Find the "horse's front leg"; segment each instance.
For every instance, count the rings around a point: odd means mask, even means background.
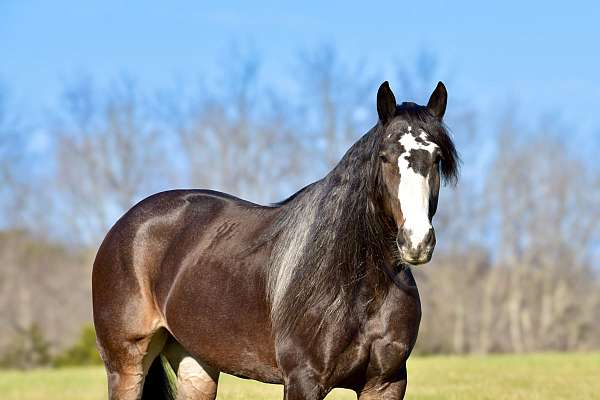
[[[297,369],[287,375],[284,381],[284,400],[321,400],[326,396],[327,392],[314,376],[313,376],[309,370],[303,369]]]
[[[373,379],[366,384],[361,390],[357,392],[359,400],[400,400],[404,399],[407,385],[407,377],[406,368],[404,367],[400,372],[392,381],[382,380],[379,378]]]

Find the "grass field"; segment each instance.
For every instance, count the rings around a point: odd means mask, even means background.
[[[406,399],[488,399],[567,400],[600,399],[600,353],[586,354],[566,354],[501,355],[474,357],[414,357],[409,362],[409,383]],[[50,400],[54,399],[69,400],[106,399],[105,377],[103,368],[69,368],[53,370],[36,370],[28,372],[12,371],[0,371],[0,400]],[[261,384],[257,382],[241,380],[230,376],[222,375],[219,386],[218,399],[227,400],[250,399],[282,399],[282,386]],[[355,399],[354,393],[335,389],[327,399]]]

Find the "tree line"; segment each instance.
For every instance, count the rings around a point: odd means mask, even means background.
[[[251,53],[234,52],[220,77],[148,92],[133,79],[121,78],[108,85],[99,85],[87,78],[68,83],[60,100],[51,111],[32,123],[13,106],[6,90],[0,91],[0,201],[3,211],[0,222],[0,364],[26,367],[49,363],[59,355],[86,353],[73,344],[94,342],[81,336],[81,330],[91,322],[90,281],[92,259],[103,235],[123,212],[150,193],[178,187],[201,187],[225,191],[259,203],[276,202],[325,174],[352,143],[375,123],[375,92],[381,76],[362,64],[345,61],[329,46],[301,54],[287,81],[270,87],[261,72],[260,58]],[[600,177],[598,165],[569,145],[570,127],[541,120],[531,128],[520,122],[518,110],[497,111],[495,127],[481,120],[480,110],[467,99],[452,98],[452,77],[441,76],[435,57],[423,52],[411,66],[402,63],[390,81],[401,99],[423,103],[438,79],[445,78],[451,91],[448,122],[463,159],[463,173],[457,188],[443,188],[435,223],[439,242],[431,264],[414,269],[423,302],[423,318],[416,351],[422,353],[474,353],[593,349],[600,347],[600,281],[598,275],[600,264]]]

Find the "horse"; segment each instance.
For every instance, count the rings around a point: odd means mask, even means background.
[[[378,88],[376,106],[379,121],[350,148],[330,173],[277,204],[259,205],[216,191],[195,189],[165,191],[146,198],[126,212],[109,231],[96,254],[92,273],[93,310],[98,349],[107,371],[109,399],[114,400],[165,398],[214,400],[220,372],[268,383],[283,384],[285,400],[320,400],[335,387],[354,390],[360,399],[403,399],[407,383],[406,363],[417,337],[421,315],[420,298],[410,267],[429,262],[436,242],[432,219],[437,210],[440,182],[457,182],[459,157],[443,121],[448,91],[440,81],[424,107],[408,101],[398,105],[387,80]]]

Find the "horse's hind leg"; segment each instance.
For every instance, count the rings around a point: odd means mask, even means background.
[[[216,399],[219,371],[214,370],[206,365],[202,364],[190,356],[186,356],[179,362],[177,370],[177,400],[212,400]]]
[[[143,389],[144,379],[153,361],[160,353],[167,339],[167,332],[160,328],[144,337],[126,338],[119,340],[104,341],[98,340],[98,346],[106,367],[108,383],[109,400],[137,400],[141,398]]]
[[[177,374],[177,400],[213,400],[216,398],[219,374],[219,371],[194,358],[178,343],[174,339],[170,339],[165,348],[164,353]]]

